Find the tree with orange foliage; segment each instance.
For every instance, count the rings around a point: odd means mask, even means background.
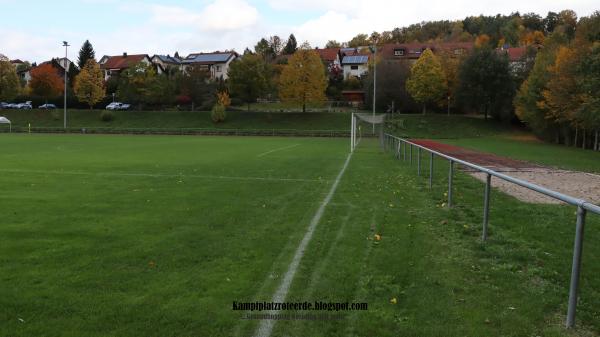
[[[480,48],[488,46],[490,43],[490,37],[486,34],[482,34],[477,36],[474,43],[476,48],[477,47]]]
[[[56,69],[50,63],[46,63],[32,69],[30,73],[31,75],[31,80],[29,84],[32,94],[43,97],[47,100],[49,97],[58,96],[64,89],[64,84]]]
[[[542,45],[544,42],[545,38],[544,34],[540,31],[531,31],[533,32],[528,32],[521,37],[521,44],[527,46],[537,44]]]

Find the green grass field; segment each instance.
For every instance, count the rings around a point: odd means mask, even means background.
[[[232,301],[270,301],[311,221],[347,157],[349,144],[347,139],[154,136],[0,135],[0,163],[0,336],[252,336],[259,321],[241,319],[244,313],[232,310]],[[524,204],[497,191],[492,192],[490,238],[486,245],[480,243],[482,184],[459,172],[455,181],[455,207],[450,211],[443,207],[447,167],[440,161],[436,166],[434,190],[428,190],[425,177],[417,177],[415,168],[381,151],[374,140],[363,139],[314,233],[292,283],[287,299],[296,301],[368,302],[367,311],[342,312],[341,321],[278,321],[272,336],[595,336],[600,329],[600,267],[597,263],[600,217],[588,216],[577,330],[569,334],[562,328],[566,309],[575,218],[573,207]],[[373,239],[375,233],[382,236],[381,242]]]

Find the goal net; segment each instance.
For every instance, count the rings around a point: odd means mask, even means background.
[[[379,139],[382,146],[383,144],[383,134],[384,130],[385,114],[356,113],[353,113],[351,123],[351,151],[353,152],[361,141],[363,137],[366,137]]]

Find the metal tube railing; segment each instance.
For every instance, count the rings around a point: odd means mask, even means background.
[[[417,147],[417,170],[419,177],[421,174],[421,149],[430,153],[430,163],[429,186],[431,190],[433,183],[433,161],[435,156],[447,159],[450,163],[448,182],[448,207],[450,208],[452,204],[453,165],[456,163],[472,169],[486,174],[486,182],[484,196],[484,204],[482,234],[482,239],[485,243],[488,235],[489,207],[491,187],[491,178],[495,177],[509,182],[577,207],[577,213],[576,232],[574,242],[572,268],[569,295],[568,308],[566,323],[566,328],[574,328],[580,274],[581,258],[583,243],[583,236],[587,211],[600,215],[600,207],[588,201],[563,194],[535,184],[503,174],[487,168],[453,157],[412,142],[406,139],[388,134],[383,135],[400,144],[404,147],[404,159],[406,159],[406,145],[410,146],[412,155],[412,148]]]

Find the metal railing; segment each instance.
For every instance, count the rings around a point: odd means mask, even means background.
[[[486,174],[486,182],[484,195],[483,208],[482,241],[486,241],[488,234],[488,227],[490,202],[491,180],[492,176],[520,186],[577,207],[577,214],[569,295],[566,328],[574,328],[578,293],[584,229],[587,211],[600,215],[600,207],[585,200],[572,197],[523,180],[512,177],[478,165],[453,157],[412,142],[406,139],[385,133],[383,145],[385,150],[393,150],[398,159],[409,160],[413,163],[413,148],[417,148],[417,170],[419,177],[421,173],[421,154],[422,150],[430,153],[429,166],[429,188],[432,189],[433,181],[434,155],[449,160],[447,203],[448,208],[452,207],[452,197],[454,164],[456,163]]]

